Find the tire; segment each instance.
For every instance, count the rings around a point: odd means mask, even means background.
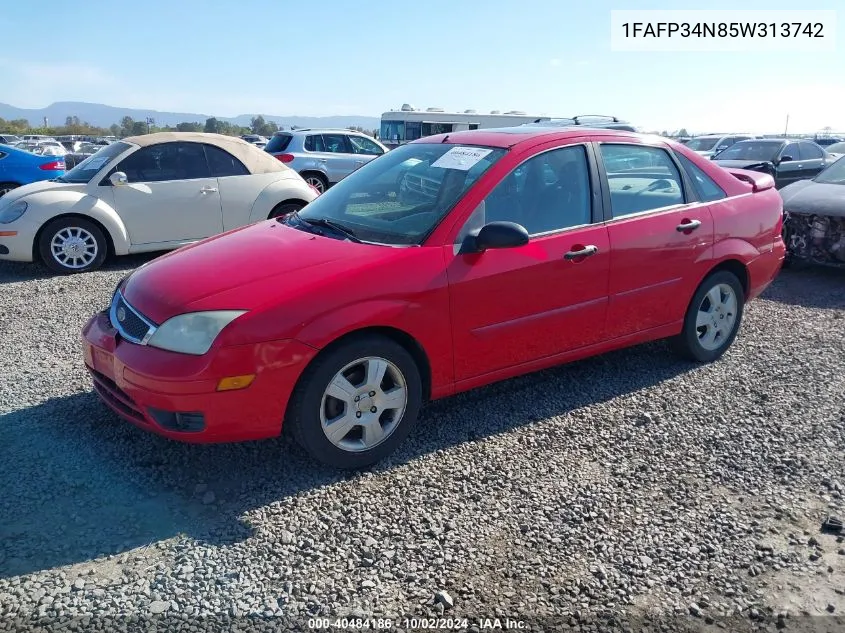
[[[305,179],[306,183],[316,188],[320,194],[324,193],[329,187],[328,179],[322,174],[318,172],[304,172],[300,175]]]
[[[270,219],[281,217],[302,209],[305,205],[298,203],[281,203],[272,209],[268,217]]]
[[[422,384],[419,370],[412,356],[395,341],[376,335],[367,335],[351,339],[317,357],[303,374],[292,395],[284,426],[292,433],[294,438],[312,457],[329,466],[341,469],[356,469],[371,465],[391,454],[408,435],[416,424],[422,401]],[[366,384],[365,374],[380,365],[384,367],[382,382]],[[346,378],[347,396],[338,389],[330,389],[330,385],[339,376]],[[324,427],[343,422],[337,429],[335,441],[330,440]],[[335,397],[330,391],[343,396],[344,401]],[[375,429],[381,429],[381,440]]]
[[[108,244],[102,230],[91,221],[76,217],[57,218],[48,223],[41,232],[38,241],[38,251],[44,264],[53,272],[66,275],[93,271],[102,265],[108,255]],[[59,249],[63,243],[67,245],[68,250]],[[76,253],[80,253],[79,257],[72,257]]]
[[[718,271],[708,276],[700,285],[693,297],[685,316],[682,333],[673,340],[674,348],[680,355],[688,359],[704,363],[715,361],[724,354],[734,341],[741,325],[745,300],[742,285],[733,273],[726,271]],[[711,314],[712,298],[708,298],[710,291],[717,292],[721,302],[711,322],[706,315]],[[726,322],[731,320],[730,329],[726,330]],[[730,301],[729,294],[732,294],[734,301]],[[703,317],[699,322],[700,311]]]
[[[0,185],[0,198],[6,193],[20,186],[16,183],[10,182],[2,182]]]

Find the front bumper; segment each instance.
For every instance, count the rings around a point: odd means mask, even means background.
[[[0,260],[27,262],[33,262],[33,244],[36,231],[31,230],[25,225],[17,221],[7,224],[0,224]]]
[[[94,381],[94,388],[101,400],[120,416],[141,428],[175,440],[198,443],[231,442],[260,439],[279,435],[289,398],[298,378],[318,350],[293,340],[277,341],[212,349],[204,356],[185,355],[124,341],[111,325],[106,312],[101,312],[90,319],[82,329],[85,364]],[[202,419],[200,430],[185,431],[162,425],[163,413],[191,414],[193,420]],[[255,380],[246,388],[232,391],[216,391],[221,378],[255,374]]]

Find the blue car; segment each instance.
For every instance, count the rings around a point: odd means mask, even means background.
[[[42,156],[5,145],[0,145],[0,196],[19,186],[34,182],[56,178],[64,174],[66,167],[63,157],[59,156]]]

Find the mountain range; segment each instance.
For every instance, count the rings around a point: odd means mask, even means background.
[[[158,126],[173,126],[182,122],[204,122],[213,115],[194,113],[169,112],[156,110],[118,107],[95,103],[77,102],[56,102],[44,108],[36,109],[20,108],[0,102],[0,118],[7,120],[25,119],[34,127],[43,125],[45,116],[50,125],[63,125],[68,116],[76,116],[82,121],[98,127],[107,127],[120,122],[122,118],[128,116],[137,121],[151,117]],[[369,130],[378,128],[380,124],[380,117],[354,115],[318,117],[270,115],[261,114],[266,121],[273,121],[282,126],[346,128],[356,126]],[[215,117],[219,120],[248,127],[255,114],[243,114],[235,117]]]

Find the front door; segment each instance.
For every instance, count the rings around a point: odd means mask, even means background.
[[[223,229],[221,201],[217,179],[211,176],[202,143],[170,142],[140,148],[121,161],[114,170],[127,174],[128,184],[113,187],[116,211],[126,225],[131,243],[135,245],[196,240],[220,233]]]
[[[709,263],[707,256],[713,244],[713,221],[707,204],[694,202],[694,193],[685,191],[685,185],[678,167],[664,148],[634,144],[602,143],[597,146],[605,169],[611,216],[607,225],[612,256],[610,275],[607,338],[615,338],[633,334],[673,323],[683,319],[697,279],[701,277]]]
[[[472,214],[452,245],[445,247],[450,291],[456,382],[600,342],[604,335],[610,257],[607,230],[602,223],[594,223],[593,202],[594,172],[586,145],[579,144],[537,153],[503,178]],[[521,247],[464,254],[459,249],[469,231],[494,221],[512,221],[524,226],[531,236],[528,244]]]
[[[788,143],[779,154],[777,158],[776,175],[776,184],[777,188],[781,188],[787,185],[802,179],[803,167],[798,143]]]

